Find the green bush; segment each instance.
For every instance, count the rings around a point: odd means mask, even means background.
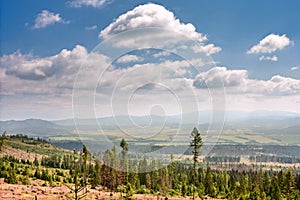
[[[23,185],[30,185],[30,182],[28,177],[27,176],[24,176],[20,177],[20,180]]]
[[[146,188],[146,186],[145,185],[141,185],[136,192],[136,193],[141,194],[150,194],[150,190]]]

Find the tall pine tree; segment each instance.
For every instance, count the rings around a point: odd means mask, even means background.
[[[192,140],[190,144],[193,150],[192,149],[193,159],[193,192],[192,190],[193,195],[193,199],[195,199],[195,183],[197,179],[197,173],[196,166],[199,161],[199,157],[201,153],[200,150],[201,145],[202,147],[202,139],[200,133],[196,127],[195,127],[191,133],[191,136]]]

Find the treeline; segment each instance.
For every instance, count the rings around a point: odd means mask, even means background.
[[[205,157],[203,161],[206,162],[240,162],[241,157],[240,159],[240,157],[236,157],[222,156],[209,156]]]
[[[252,162],[274,162],[291,164],[296,163],[300,163],[300,158],[292,157],[280,156],[268,155],[260,154],[262,155],[250,156],[249,157],[249,161]],[[203,159],[204,162],[213,162],[217,163],[232,162],[239,162],[241,161],[241,157],[240,156],[234,157],[236,156],[208,156]]]
[[[251,156],[250,155],[249,160],[252,162],[271,162],[288,163],[290,164],[295,163],[300,163],[300,158],[291,157],[287,157],[275,156],[265,155],[261,154],[263,155]]]
[[[16,134],[14,135],[10,135],[6,136],[6,137],[14,139],[14,138],[19,139],[21,139],[22,142],[30,144],[48,143],[49,143],[46,139],[38,137],[35,138],[31,137],[26,136],[28,135],[20,134]]]
[[[221,144],[217,144],[212,148],[211,153],[211,154],[221,156],[225,156],[229,155],[236,156],[243,156],[261,154],[267,155],[270,154],[283,157],[283,156],[288,157],[299,157],[300,146],[293,146],[285,145],[287,146],[281,145],[253,145],[249,144],[245,145],[239,144],[233,145],[227,144],[225,145]],[[187,153],[192,154],[188,150]],[[210,147],[209,146],[207,145],[209,149]]]

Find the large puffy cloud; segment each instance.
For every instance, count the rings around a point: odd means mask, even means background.
[[[285,34],[281,35],[271,34],[261,40],[258,44],[251,47],[247,52],[249,54],[267,53],[271,53],[277,50],[280,50],[292,44],[292,42]]]
[[[36,18],[35,17],[35,22],[33,26],[34,29],[37,29],[44,28],[50,25],[57,23],[69,23],[69,21],[65,20],[61,17],[59,13],[54,13],[47,10],[42,10],[42,12],[38,14]]]
[[[246,78],[247,80],[248,75],[246,70],[228,70],[227,68],[223,67],[215,67],[206,72],[201,72],[203,73],[198,74],[194,82],[194,86],[197,88],[208,88],[206,87],[213,88],[225,86],[223,87],[231,87],[238,86],[242,85],[245,80]]]
[[[9,55],[5,55],[0,58],[1,80],[2,89],[1,93],[6,95],[21,94],[56,95],[63,95],[67,94],[71,95],[76,74],[83,62],[86,66],[96,74],[102,70],[104,66],[107,66],[109,62],[108,58],[100,54],[92,53],[88,53],[85,47],[78,45],[71,50],[64,49],[56,55],[41,58],[37,58],[31,55],[25,54],[25,55],[18,52]],[[88,87],[92,84],[96,85],[96,83],[90,83],[88,77],[80,84],[84,87]]]
[[[148,48],[169,49],[169,46],[175,53],[177,48],[187,45],[192,45],[186,43],[193,41],[193,45],[198,42],[197,48],[193,49],[195,53],[203,53],[209,55],[220,52],[221,48],[216,46],[213,44],[203,44],[207,39],[206,35],[196,31],[196,29],[192,23],[184,23],[177,19],[173,12],[169,11],[163,6],[151,3],[140,5],[118,17],[118,18],[98,34],[104,40],[114,40],[117,35],[118,40],[112,42],[114,46],[124,48]]]
[[[215,67],[206,72],[198,74],[193,84],[196,88],[220,88],[225,87],[226,91],[230,93],[239,94],[251,94],[267,96],[272,95],[279,96],[292,95],[296,95],[300,93],[300,80],[282,76],[278,75],[273,76],[270,80],[263,80],[249,79],[247,70],[230,70],[225,67]]]
[[[258,87],[258,89],[262,88],[263,92],[268,94],[268,93],[272,95],[272,94],[277,95],[286,95],[299,94],[300,92],[300,80],[287,77],[285,77],[278,75],[274,75],[276,76],[271,77],[271,79],[266,81],[261,81],[257,82],[262,84],[260,85],[263,87]],[[256,88],[255,86],[252,88]]]
[[[74,73],[77,69],[79,64],[87,58],[88,54],[87,50],[82,46],[78,45],[72,50],[63,49],[60,53],[53,56],[41,58],[35,58],[29,54],[21,54],[19,51],[9,55],[5,55],[0,58],[2,68],[6,68],[6,74],[17,77],[21,79],[30,80],[41,80],[46,79],[54,75],[63,74],[67,74]]]
[[[185,24],[175,17],[173,13],[169,11],[160,5],[149,3],[150,4],[140,5],[132,10],[120,16],[112,23],[108,27],[101,31],[99,36],[106,39],[118,33],[130,30],[139,28],[154,27],[166,29],[174,31],[196,40],[201,41],[201,42],[207,40],[206,36],[200,33],[196,32],[195,27],[191,23]]]
[[[10,55],[1,56],[0,74],[1,96],[1,104],[6,105],[2,110],[4,119],[26,118],[31,117],[49,118],[53,119],[71,117],[72,115],[72,95],[77,72],[83,62],[87,69],[93,73],[84,74],[76,80],[80,86],[76,88],[84,95],[84,92],[97,85],[94,77],[99,77],[99,73],[101,73],[104,67],[111,63],[108,57],[95,53],[88,53],[85,47],[77,45],[76,47],[70,50],[65,49],[55,55],[47,57],[37,58],[31,55],[24,55],[18,52]]]

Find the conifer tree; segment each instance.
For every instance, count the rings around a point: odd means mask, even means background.
[[[200,148],[202,145],[202,139],[200,133],[197,129],[198,128],[194,128],[192,132],[191,131],[191,136],[192,140],[190,144],[193,150],[192,149],[193,159],[193,192],[192,190],[193,195],[193,199],[195,199],[195,183],[197,179],[197,173],[196,166],[199,161],[199,157],[201,153],[200,152]]]
[[[292,198],[292,197],[294,190],[295,185],[295,181],[292,169],[290,168],[285,172],[284,177],[284,188],[287,200],[293,199]]]
[[[278,178],[275,176],[273,176],[271,181],[271,185],[270,192],[271,199],[277,200],[281,200],[282,198],[280,189],[278,181]]]
[[[73,160],[72,167],[73,165],[72,176],[72,182],[74,185],[73,187],[68,185],[66,185],[74,195],[72,196],[67,196],[68,200],[69,199],[79,200],[85,198],[86,194],[87,194],[86,187],[86,171],[82,171],[80,165],[81,167],[82,162],[81,158],[78,158],[78,154],[76,150],[74,150],[73,155]],[[88,149],[84,149],[85,152]],[[85,169],[84,167],[83,169]]]
[[[128,181],[128,165],[126,157],[128,150],[128,145],[123,137],[120,143],[120,147],[122,148],[122,155],[123,171],[124,177],[123,175],[123,180],[126,184]]]

